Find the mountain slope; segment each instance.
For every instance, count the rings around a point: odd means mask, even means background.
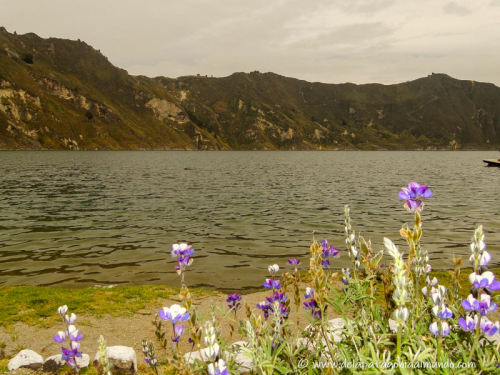
[[[0,27],[0,149],[350,149],[492,149],[500,146],[500,89],[492,84],[457,80],[443,74],[434,74],[414,81],[393,85],[369,84],[365,85],[312,83],[268,73],[238,73],[222,78],[191,76],[177,78],[131,76],[124,70],[114,67],[102,54],[83,42],[52,38],[43,40],[34,34],[14,35]]]

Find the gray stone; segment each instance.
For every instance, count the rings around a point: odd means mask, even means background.
[[[113,374],[122,373],[132,373],[132,374],[137,372],[137,357],[135,352],[133,348],[124,346],[112,346],[106,348],[106,354],[110,365],[110,369]],[[93,364],[97,368],[99,372],[102,372],[102,367],[99,363],[100,354],[97,352],[94,358]]]
[[[234,357],[235,363],[238,365],[237,374],[245,374],[249,373],[254,370],[253,362],[252,359],[243,354],[240,347],[245,347],[249,345],[249,343],[245,341],[240,341],[233,343],[230,347],[235,353],[224,352],[219,354],[224,359],[230,359],[227,357]],[[201,356],[199,351],[195,351],[184,354],[184,359],[187,364],[192,364],[197,360],[208,361],[204,354],[204,349],[201,349]]]
[[[390,329],[393,333],[397,333],[398,329],[398,325],[397,324],[394,320],[390,319],[389,320],[389,327]]]
[[[28,349],[23,349],[25,350],[20,351],[17,355],[10,360],[8,364],[8,370],[12,371],[16,370],[20,368],[28,368],[34,370],[39,369],[43,364],[43,357],[37,353],[33,351]]]
[[[186,353],[183,357],[184,357],[185,362],[190,365],[194,363],[197,360],[199,360],[203,362],[206,362],[207,360],[204,355],[204,349],[202,349],[199,351],[195,351]],[[201,356],[200,353],[200,352],[201,352]]]
[[[62,354],[58,354],[47,358],[43,364],[43,371],[45,372],[58,373],[59,371],[66,363],[62,358]],[[82,357],[77,357],[76,360],[79,369],[88,368],[90,361],[90,357],[88,354],[82,353]]]
[[[339,331],[345,328],[345,322],[343,318],[335,318],[328,322],[329,326],[327,329],[327,336],[330,341],[336,343],[342,341],[342,333]],[[302,337],[297,340],[297,345],[302,346],[306,346],[308,350],[312,350],[316,349],[313,341],[306,337]],[[316,327],[312,325],[308,325],[303,331],[307,334],[315,335]],[[322,343],[325,347],[327,344],[326,340],[323,337]]]
[[[245,341],[239,341],[232,344],[231,347],[235,353],[234,355],[235,361],[238,365],[237,374],[246,374],[251,372],[255,370],[254,364],[252,359],[245,355],[241,349],[243,347],[248,347],[249,343]]]

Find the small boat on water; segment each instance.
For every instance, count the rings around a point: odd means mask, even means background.
[[[495,166],[500,167],[500,159],[487,159],[483,160],[483,161],[489,165],[486,166]]]
[[[487,163],[487,166],[495,166],[500,167],[500,159],[484,159],[483,162]],[[499,151],[500,153],[500,150]]]

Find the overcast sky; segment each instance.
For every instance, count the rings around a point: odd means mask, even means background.
[[[307,80],[334,83],[350,82],[359,83],[379,82],[387,84],[412,80],[435,72],[446,73],[457,78],[491,82],[500,85],[500,0],[251,0],[134,0],[0,0],[0,25],[19,34],[33,32],[43,37],[54,37],[83,40],[106,55],[112,63],[135,75],[175,77],[194,74],[226,76],[234,72],[259,70]]]

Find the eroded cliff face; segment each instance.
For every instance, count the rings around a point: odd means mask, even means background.
[[[178,99],[146,77],[131,77],[123,70],[116,68],[99,52],[84,43],[58,39],[42,39],[33,34],[19,36],[8,33],[4,28],[0,28],[0,149],[191,149],[219,149],[227,147],[204,129],[193,123],[183,108],[178,104]]]
[[[395,85],[367,85],[311,83],[270,73],[238,73],[222,78],[188,76],[177,78],[131,76],[124,70],[114,67],[102,54],[83,42],[60,39],[42,39],[34,34],[14,35],[0,27],[0,149],[186,149],[190,150],[231,149],[257,150],[304,149],[492,149],[500,146],[500,89],[491,84],[457,80],[443,74],[434,74],[418,80]]]

